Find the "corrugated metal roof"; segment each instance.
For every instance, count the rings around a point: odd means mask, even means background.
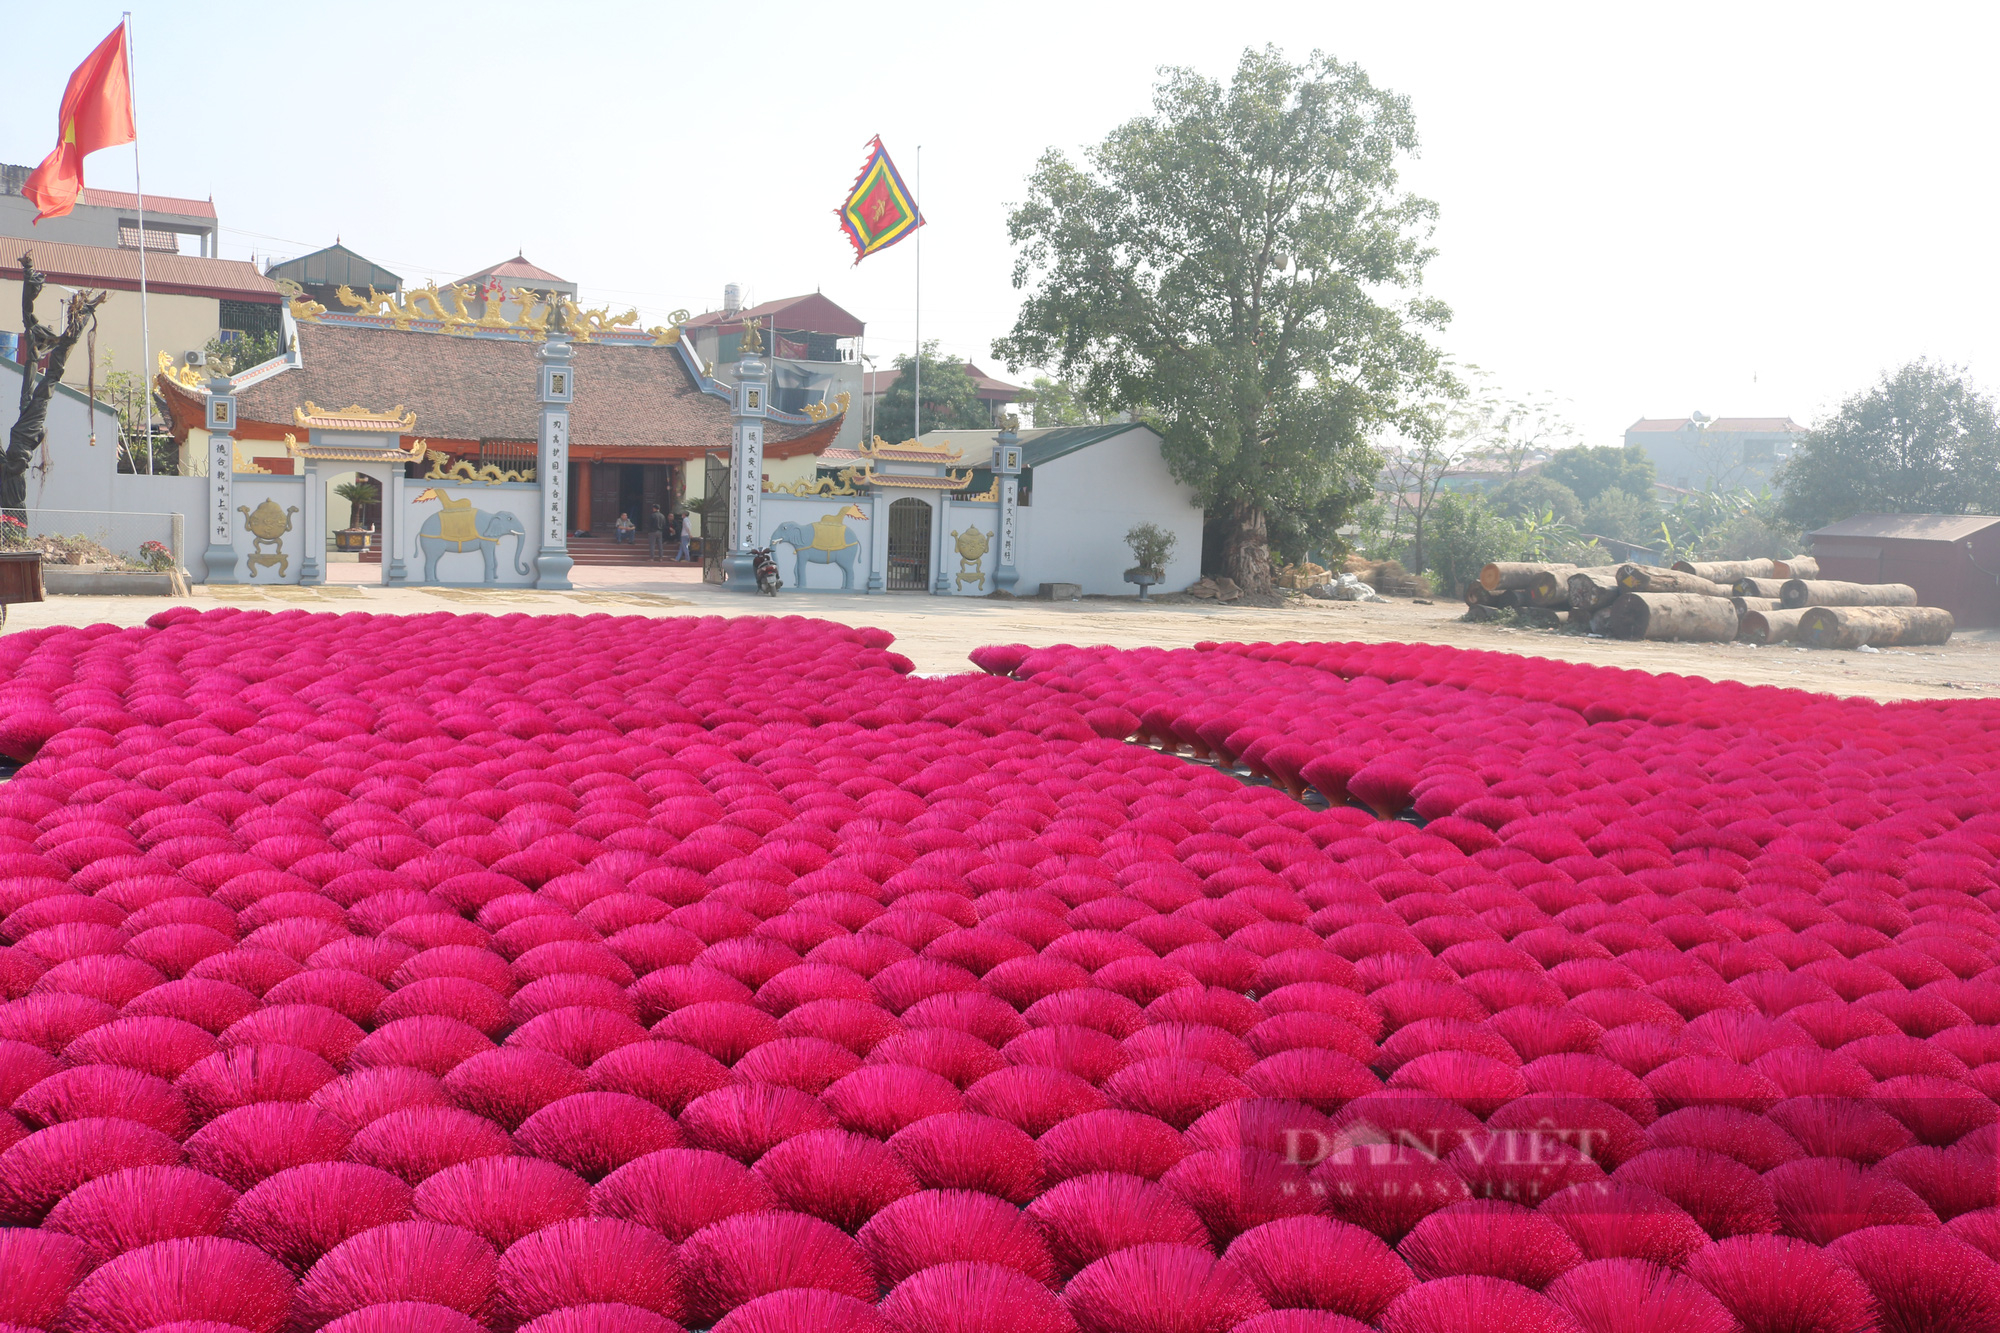
[[[214,295],[225,298],[275,303],[278,299],[277,283],[261,274],[249,262],[157,253],[147,254],[147,277],[152,290]],[[138,290],[140,252],[36,240],[22,248],[30,251],[37,269],[53,282],[68,286],[105,286],[126,290]],[[0,258],[0,277],[18,279],[23,275],[15,252]]]
[[[1137,421],[1085,427],[1051,428],[1039,431],[1020,432],[1024,466],[1037,466],[1086,448],[1131,430],[1143,428]]]
[[[1024,466],[1032,467],[1049,462],[1131,430],[1144,428],[1141,422],[1116,422],[1095,426],[1031,429],[1017,432]],[[999,433],[991,430],[960,430],[928,430],[923,437],[924,441],[945,440],[965,447],[968,462],[984,467],[978,460],[990,457],[990,450]]]
[[[215,220],[217,214],[212,199],[207,201],[147,194],[144,199],[147,215],[203,217]],[[81,192],[78,201],[81,205],[131,210],[136,211],[140,200],[136,194],[86,187]]]
[[[2000,522],[2000,516],[1964,514],[1865,514],[1854,516],[1807,534],[1815,540],[1823,537],[1950,541],[1964,540]]]

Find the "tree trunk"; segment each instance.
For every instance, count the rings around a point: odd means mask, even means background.
[[[1772,576],[1782,580],[1795,579],[1811,580],[1818,578],[1819,570],[1816,559],[1809,556],[1795,555],[1785,559],[1775,561]]]
[[[1569,606],[1568,578],[1576,571],[1574,566],[1554,565],[1546,568],[1540,573],[1526,590],[1529,605],[1538,608],[1563,609]]]
[[[1478,581],[1489,591],[1497,591],[1533,587],[1545,573],[1558,572],[1564,579],[1577,568],[1573,565],[1538,562],[1498,562],[1488,564],[1482,568]]]
[[[1680,571],[1645,565],[1625,564],[1618,567],[1616,578],[1620,588],[1631,592],[1689,594],[1709,597],[1723,598],[1729,595],[1728,589],[1700,576]]]
[[[45,441],[49,400],[65,372],[67,359],[107,295],[103,293],[76,292],[69,298],[64,331],[58,336],[36,321],[33,304],[44,286],[27,253],[19,257],[23,272],[22,300],[23,344],[22,384],[18,417],[10,430],[8,446],[0,461],[0,510],[25,523],[26,473],[34,454]],[[37,379],[36,366],[37,352],[47,347],[47,360]]]
[[[1792,641],[1796,638],[1800,619],[1806,614],[1805,610],[1772,608],[1745,611],[1739,618],[1739,639],[1755,644],[1769,644]]]
[[[1729,599],[1686,593],[1644,593],[1628,591],[1620,596],[1605,613],[1606,633],[1616,638],[1716,642],[1735,640],[1738,630],[1738,614]]]
[[[1228,507],[1224,555],[1224,563],[1229,575],[1245,593],[1269,594],[1272,587],[1266,517],[1263,510],[1256,505],[1239,502]]]
[[[1737,609],[1739,616],[1751,612],[1766,612],[1780,609],[1776,599],[1752,596],[1734,595],[1730,599]]]
[[[1735,595],[1754,598],[1775,599],[1780,598],[1784,580],[1776,578],[1769,578],[1745,576],[1734,581],[1732,591]]]
[[[1908,606],[1837,606],[1817,605],[1802,609],[1796,639],[1810,647],[1850,649],[1868,645],[1875,647],[1942,644],[1948,641],[1956,627],[1951,613],[1940,608]]]
[[[1608,567],[1593,567],[1589,569],[1580,569],[1569,576],[1566,582],[1571,610],[1587,615],[1605,608],[1617,599],[1621,592],[1614,571]]]
[[[1788,608],[1815,606],[1916,606],[1917,598],[1914,588],[1906,584],[1865,584],[1835,581],[1810,581],[1796,578],[1783,583],[1780,595],[1781,604]]]
[[[1677,571],[1693,574],[1711,581],[1727,585],[1745,577],[1766,578],[1775,574],[1775,563],[1771,558],[1739,561],[1699,562],[1675,561],[1672,568]]]

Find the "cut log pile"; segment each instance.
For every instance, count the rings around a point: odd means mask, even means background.
[[[1586,625],[1590,632],[1616,638],[1765,644],[1796,642],[1814,647],[1846,648],[1930,645],[1947,642],[1955,628],[1949,611],[1918,606],[1916,590],[1907,584],[1865,584],[1820,580],[1817,562],[1809,556],[1715,562],[1678,562],[1670,568],[1635,564],[1597,567],[1513,562],[1490,563],[1464,590],[1465,601],[1473,608],[1566,609],[1570,626]]]

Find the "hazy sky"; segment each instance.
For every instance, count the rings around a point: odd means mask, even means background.
[[[715,307],[728,280],[764,300],[820,288],[869,323],[868,353],[888,357],[913,339],[914,242],[855,266],[832,213],[877,132],[914,184],[921,144],[923,334],[1005,376],[989,345],[1010,327],[1017,301],[1004,216],[1044,148],[1079,148],[1147,108],[1159,65],[1189,65],[1226,79],[1246,44],[1332,52],[1412,100],[1423,145],[1406,181],[1442,208],[1426,287],[1456,311],[1444,343],[1518,392],[1565,396],[1587,441],[1610,444],[1636,416],[1788,414],[1809,422],[1889,366],[1923,354],[1965,364],[1990,385],[2000,361],[1993,57],[2000,17],[1993,5],[1780,5],[1064,4],[843,6],[795,4],[174,4],[137,2],[138,107],[148,189],[217,200],[225,257],[300,255],[336,238],[412,281],[453,279],[521,251],[582,287],[587,304],[638,305],[647,320]],[[0,118],[0,160],[34,164],[52,147],[56,106],[68,72],[117,21],[118,9],[76,1],[11,9],[7,24],[11,84]],[[132,158],[119,149],[89,159],[88,183],[129,190]]]

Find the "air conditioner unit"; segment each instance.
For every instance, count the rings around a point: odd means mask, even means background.
[[[183,361],[186,366],[193,367],[199,367],[205,365],[206,359],[204,351],[192,350],[184,353]]]

